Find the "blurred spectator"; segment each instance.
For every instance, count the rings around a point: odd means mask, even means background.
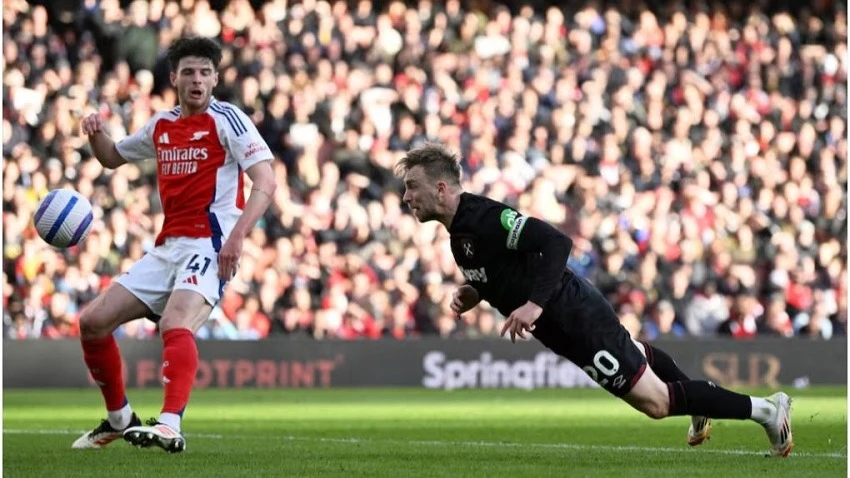
[[[726,335],[736,339],[746,339],[755,337],[758,333],[758,325],[764,313],[764,308],[753,294],[748,292],[742,292],[735,297],[733,307],[729,318],[720,325],[718,332],[722,335]]]
[[[781,294],[777,293],[770,297],[767,306],[765,313],[758,325],[759,334],[771,336],[789,337],[794,335],[794,328],[790,317],[786,310],[787,308],[785,297]]]
[[[686,312],[685,320],[685,324],[689,333],[694,336],[710,337],[716,333],[721,323],[728,319],[729,315],[729,300],[718,292],[715,282],[709,281],[705,285],[702,291],[696,294],[694,298],[690,303]]]
[[[279,186],[274,203],[245,243],[241,267],[199,338],[252,339],[283,335],[327,339],[406,338],[421,335],[481,337],[497,335],[502,318],[483,305],[457,320],[446,306],[453,290],[463,279],[451,256],[445,233],[433,224],[418,224],[400,204],[401,185],[391,170],[406,149],[424,140],[439,140],[461,153],[465,189],[498,199],[547,220],[575,239],[569,266],[601,287],[635,337],[726,334],[739,339],[765,334],[827,338],[846,334],[847,296],[847,16],[843,5],[822,1],[781,12],[771,2],[691,4],[662,0],[607,8],[600,2],[552,7],[539,2],[472,10],[462,1],[327,2],[168,0],[84,0],[72,24],[58,10],[12,0],[3,4],[3,175],[4,335],[14,339],[75,336],[78,311],[151,247],[162,218],[152,161],[104,171],[79,133],[79,118],[98,110],[115,140],[134,132],[156,112],[176,104],[164,51],[172,40],[187,33],[217,37],[225,47],[216,96],[246,110],[279,158],[274,167]],[[61,252],[38,240],[30,221],[38,201],[54,188],[74,188],[90,198],[96,212],[92,233],[82,245]],[[149,321],[119,328],[121,337],[148,338],[157,332]]]
[[[654,340],[660,338],[674,338],[686,336],[686,328],[680,324],[675,322],[676,318],[676,311],[672,304],[665,300],[661,300],[656,306],[649,320],[644,323],[644,336],[649,340]]]

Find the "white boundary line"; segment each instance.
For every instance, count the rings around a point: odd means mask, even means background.
[[[234,435],[212,434],[186,434],[186,438],[211,439],[227,439],[248,440],[252,439],[335,443],[407,445],[450,447],[496,448],[534,448],[584,450],[591,450],[613,452],[667,453],[698,454],[706,453],[711,454],[745,456],[759,456],[765,453],[751,450],[739,450],[714,449],[702,447],[698,450],[694,449],[667,447],[624,446],[565,443],[530,443],[508,442],[463,441],[367,439],[353,437],[347,438],[317,437],[281,435]],[[85,431],[64,430],[58,429],[4,429],[3,434],[30,435],[75,435],[85,433]],[[846,459],[848,454],[840,452],[817,453],[805,452],[792,452],[791,457]]]

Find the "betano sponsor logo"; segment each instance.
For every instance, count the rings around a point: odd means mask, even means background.
[[[495,360],[490,352],[482,352],[478,359],[468,360],[448,360],[445,353],[438,351],[431,351],[424,356],[422,363],[425,375],[421,382],[426,388],[452,390],[464,388],[517,388],[529,390],[541,388],[574,388],[583,387],[594,388],[600,386],[583,371],[570,361],[561,358],[553,353],[544,351],[537,353],[533,360]]]
[[[488,283],[485,266],[477,269],[466,269],[462,267],[459,267],[462,273],[467,280],[471,282],[477,282]]]

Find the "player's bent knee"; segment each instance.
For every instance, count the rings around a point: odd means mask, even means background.
[[[91,339],[104,337],[112,333],[123,321],[118,317],[105,306],[105,302],[103,297],[99,297],[87,307],[83,309],[79,318],[80,334],[82,339]]]
[[[159,322],[160,333],[163,333],[168,330],[179,328],[184,328],[188,329],[194,333],[207,321],[213,308],[202,295],[192,291],[182,290],[178,290],[173,293]]]
[[[647,367],[643,374],[627,395],[622,398],[636,409],[653,419],[661,419],[669,416],[669,397],[667,384],[660,380],[660,378],[653,372],[651,368]]]
[[[79,319],[80,333],[82,339],[91,339],[103,337],[112,332],[110,321],[104,315],[101,308],[98,307],[98,302],[93,302],[81,312]]]
[[[140,318],[145,317],[148,312],[147,306],[125,288],[117,284],[113,284],[109,289],[95,299],[82,310],[79,320],[81,340],[105,337],[110,334],[122,324]]]
[[[669,407],[666,403],[648,402],[642,410],[644,414],[650,418],[658,420],[662,419],[667,417],[669,413]]]

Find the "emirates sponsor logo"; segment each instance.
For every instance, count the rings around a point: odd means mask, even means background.
[[[161,162],[188,161],[196,161],[209,159],[209,152],[207,148],[197,148],[193,147],[187,148],[173,147],[175,148],[160,148],[157,152],[157,159]]]

